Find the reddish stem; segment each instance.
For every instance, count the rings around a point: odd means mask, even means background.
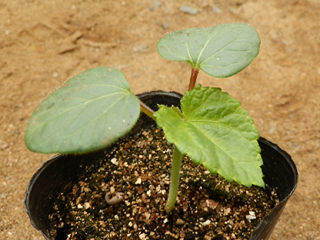
[[[195,86],[197,78],[199,71],[199,69],[193,68],[192,69],[192,70],[190,78],[189,87],[189,91],[191,91]]]

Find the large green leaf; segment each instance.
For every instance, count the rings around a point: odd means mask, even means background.
[[[139,102],[138,98],[132,93],[128,84],[123,75],[119,70],[109,67],[98,67],[83,72],[67,81],[64,85],[49,96],[36,108],[29,121],[27,131],[25,137],[25,141],[29,149],[36,152],[49,153],[82,153],[91,151],[105,147],[115,141],[129,131],[138,119],[140,111]]]
[[[186,93],[181,100],[181,110],[174,107],[171,108],[161,105],[159,110],[154,114],[157,118],[157,124],[164,129],[165,135],[169,142],[174,143],[181,152],[188,155],[195,163],[204,165],[212,174],[218,173],[229,181],[235,180],[237,182],[248,187],[253,184],[259,186],[264,186],[262,169],[260,167],[263,163],[260,153],[260,148],[257,141],[259,134],[247,112],[242,109],[239,102],[226,93],[222,92],[220,88],[202,88],[199,84],[191,91]]]
[[[260,43],[260,39],[256,30],[252,27],[246,24],[236,23],[224,24],[208,28],[191,28],[177,31],[166,35],[158,42],[157,47],[159,54],[163,57],[170,60],[183,61],[189,62],[193,68],[201,69],[208,74],[215,77],[227,77],[235,74],[243,69],[250,64],[252,60],[256,57],[259,51]]]

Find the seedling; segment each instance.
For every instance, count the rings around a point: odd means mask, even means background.
[[[187,62],[191,65],[191,75],[188,89],[181,100],[181,108],[160,105],[158,111],[154,112],[138,99],[131,91],[127,81],[119,70],[111,67],[99,67],[87,70],[72,78],[61,87],[50,95],[36,108],[29,121],[25,137],[26,146],[32,151],[44,153],[80,154],[103,148],[111,144],[131,130],[142,111],[155,120],[159,127],[163,128],[167,141],[174,144],[169,195],[166,209],[168,213],[173,209],[177,194],[179,182],[179,173],[182,157],[186,154],[197,164],[202,164],[213,174],[218,173],[228,181],[235,181],[248,187],[254,185],[265,187],[261,167],[263,163],[258,142],[259,135],[253,121],[243,109],[238,101],[218,88],[202,87],[196,84],[197,77],[200,70],[213,77],[222,78],[232,76],[249,65],[259,52],[260,39],[255,29],[245,24],[233,23],[235,24],[224,24],[208,28],[192,28],[173,32],[163,37],[157,44],[157,50],[162,57],[171,60]]]

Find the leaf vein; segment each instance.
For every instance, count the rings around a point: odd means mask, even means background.
[[[238,34],[238,35],[233,41],[229,42],[222,47],[217,51],[215,53],[211,54],[211,56],[206,59],[204,59],[201,63],[200,61],[200,65],[201,65],[207,61],[215,57],[216,55],[217,54],[222,51],[224,51],[226,47],[235,42],[240,37],[241,33]]]

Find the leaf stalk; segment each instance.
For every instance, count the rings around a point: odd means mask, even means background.
[[[153,110],[140,100],[139,99],[140,107],[141,112],[145,113],[146,115],[155,121],[156,121],[156,118],[153,116],[154,112]]]

